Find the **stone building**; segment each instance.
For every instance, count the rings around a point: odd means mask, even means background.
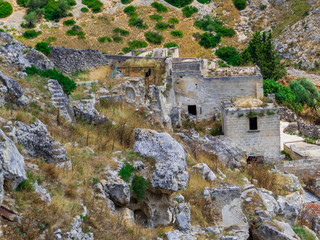
[[[251,158],[256,159],[263,158],[265,162],[276,164],[280,162],[280,121],[279,108],[275,107],[273,103],[270,103],[255,107],[240,107],[230,101],[224,101],[222,105],[222,126],[224,134],[227,137],[241,149],[245,151],[249,157],[248,160]]]

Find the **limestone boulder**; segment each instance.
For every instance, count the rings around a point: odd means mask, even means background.
[[[0,162],[2,166],[2,173],[4,182],[6,186],[7,187],[11,189],[16,189],[19,184],[26,179],[27,179],[25,169],[25,165],[23,156],[20,154],[13,141],[5,135],[3,131],[0,128],[0,136],[1,140],[0,145]],[[1,181],[1,176],[0,179]]]
[[[96,125],[100,124],[109,120],[108,117],[101,113],[97,111],[92,102],[87,102],[89,103],[81,103],[77,105],[73,106],[73,108],[75,116],[76,117],[82,120],[92,124]]]
[[[189,176],[186,170],[186,154],[182,146],[169,134],[165,132],[159,133],[156,131],[148,129],[136,129],[134,147],[134,151],[144,156],[154,158],[156,162],[155,169],[152,176],[152,186],[161,190],[168,191],[177,191],[185,188],[188,181]]]
[[[175,212],[175,217],[176,217],[175,221],[177,228],[183,231],[190,229],[191,216],[191,212],[190,205],[187,203],[181,203],[177,205]]]
[[[130,188],[128,184],[118,176],[118,172],[116,171],[111,170],[107,171],[107,176],[105,184],[105,190],[106,196],[110,198],[116,205],[123,206],[127,205],[130,201]]]
[[[40,194],[40,198],[45,202],[50,203],[51,201],[51,197],[49,192],[44,188],[39,185],[37,181],[33,184],[34,186],[34,191],[39,194]]]
[[[14,139],[17,143],[21,144],[24,148],[25,153],[30,156],[35,158],[38,157],[42,157],[45,161],[49,163],[54,162],[64,162],[69,161],[66,155],[66,151],[64,147],[58,142],[53,139],[50,135],[45,125],[39,120],[28,126],[21,122],[17,121],[13,130]]]
[[[203,178],[209,181],[213,181],[217,178],[215,174],[213,172],[208,166],[208,165],[204,163],[200,163],[193,166],[194,171],[198,173],[202,174]]]
[[[284,197],[279,195],[277,201],[280,207],[280,211],[291,226],[295,225],[300,212],[302,209],[305,203],[305,199],[304,195],[302,195],[297,191]]]
[[[262,223],[258,228],[254,230],[253,235],[254,239],[261,240],[296,240],[300,239],[292,229],[290,225],[288,223],[282,222],[275,220],[273,220],[271,224],[271,222]]]

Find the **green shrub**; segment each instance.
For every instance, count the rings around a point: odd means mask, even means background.
[[[214,36],[213,34],[209,33],[205,33],[201,35],[201,38],[199,42],[200,45],[206,48],[212,48],[216,47],[219,42],[221,41],[221,37],[218,35]]]
[[[178,38],[182,38],[183,36],[183,34],[181,30],[174,30],[169,33],[174,37]]]
[[[293,231],[301,238],[299,239],[306,240],[316,240],[316,237],[311,233],[307,231],[302,227],[300,227],[297,225],[293,227],[292,226]]]
[[[144,41],[134,40],[133,41],[129,41],[128,43],[129,47],[134,48],[132,49],[140,48],[144,48],[148,46],[148,43]]]
[[[158,2],[154,2],[150,5],[153,7],[157,10],[158,14],[159,13],[167,12],[168,11],[167,7],[166,7],[162,4]]]
[[[290,83],[290,87],[292,91],[296,97],[296,101],[302,104],[303,105],[307,105],[310,107],[314,107],[316,102],[320,102],[320,96],[319,92],[316,88],[313,83],[309,81],[305,78],[300,78],[296,81],[291,81]]]
[[[6,1],[0,0],[0,18],[4,18],[10,16],[12,14],[13,10],[13,9],[10,3]]]
[[[198,12],[198,8],[197,8],[193,6],[187,6],[183,8],[182,11],[183,15],[188,18],[192,16],[193,14]]]
[[[175,17],[173,17],[169,19],[168,22],[168,23],[173,24],[178,24],[179,22],[179,20]]]
[[[132,191],[137,197],[138,201],[140,201],[144,199],[145,193],[147,190],[149,186],[149,184],[147,180],[143,177],[135,174],[133,179],[131,187]]]
[[[129,4],[134,0],[121,0],[121,3],[124,4]]]
[[[67,95],[69,95],[75,90],[77,86],[75,82],[68,77],[59,72],[60,71],[55,68],[56,69],[49,69],[45,70],[37,69],[37,68],[33,66],[31,67],[26,67],[26,68],[25,72],[29,75],[39,75],[43,77],[52,79],[56,79],[62,87],[64,91]]]
[[[217,49],[215,53],[217,56],[225,61],[229,64],[233,66],[238,66],[239,64],[239,52],[233,47],[222,47],[218,49]]]
[[[43,5],[44,4],[42,8],[44,11],[44,15],[45,19],[50,20],[57,20],[68,15],[67,13],[68,11],[74,3],[72,2],[66,1],[68,2],[62,1],[49,0],[46,2],[47,1],[43,1]],[[29,1],[28,3],[32,2],[36,4],[37,4],[37,1]],[[38,7],[38,6],[34,9],[36,10]]]
[[[114,30],[113,28],[113,33],[118,33],[122,36],[126,36],[130,34],[129,31],[119,28],[115,28]]]
[[[78,39],[84,39],[85,37],[85,33],[83,32],[81,27],[77,25],[74,25],[71,29],[66,32],[67,35],[72,36],[78,36]]]
[[[72,19],[68,20],[67,20],[63,22],[63,25],[67,26],[71,26],[75,24],[76,22]]]
[[[84,13],[90,12],[89,11],[89,9],[85,7],[83,7],[82,9],[81,7],[81,12]]]
[[[163,36],[158,33],[150,31],[149,31],[144,34],[147,41],[153,44],[154,44],[158,45],[161,44],[163,40]]]
[[[158,30],[162,31],[166,30],[169,26],[169,24],[162,22],[157,22],[155,26],[155,29]]]
[[[6,32],[4,30],[0,28],[0,32]]]
[[[49,55],[51,51],[50,47],[48,45],[46,42],[38,42],[35,47],[35,49],[45,54],[45,55]]]
[[[125,53],[125,54],[130,52],[134,49],[130,47],[125,47],[123,48],[122,49],[123,53]]]
[[[96,13],[100,12],[103,5],[103,3],[101,1],[97,0],[82,0],[82,3],[92,10],[92,12]]]
[[[150,15],[149,18],[152,20],[157,21],[161,21],[163,17],[162,16],[157,14],[152,14],[154,15]]]
[[[124,13],[126,13],[129,17],[134,18],[135,18],[139,15],[136,13],[136,7],[135,7],[131,5],[129,7],[128,5],[125,9],[124,7]]]
[[[115,34],[115,35],[112,36],[113,41],[117,43],[120,42],[122,42],[122,37],[119,36]]]
[[[193,0],[164,0],[168,3],[174,6],[179,8],[184,7],[190,4],[190,2],[191,4]]]
[[[28,30],[23,33],[23,37],[27,39],[33,39],[39,36],[42,32],[40,31],[30,30]]]
[[[235,30],[231,28],[228,28],[224,26],[220,26],[216,28],[216,33],[220,35],[222,37],[224,36],[229,37],[233,37],[235,34]]]
[[[45,43],[46,41],[49,45],[53,42],[57,40],[57,37],[53,36],[51,37],[49,37],[45,39]]]
[[[31,172],[27,170],[26,171],[27,179],[21,182],[18,186],[16,190],[17,191],[22,191],[33,192],[35,190],[34,187],[33,182],[34,184],[35,178]]]
[[[103,43],[105,43],[105,41],[112,42],[112,39],[110,37],[104,36],[106,37],[100,37],[98,38],[98,42]]]
[[[123,165],[118,174],[121,178],[122,179],[127,182],[129,182],[130,179],[132,175],[136,170],[132,164],[126,161],[125,161]]]
[[[211,2],[211,0],[196,0],[199,2],[203,4],[207,4]]]
[[[178,47],[178,44],[174,42],[168,42],[170,43],[166,43],[162,46],[165,48]]]
[[[134,26],[140,29],[147,29],[148,27],[148,25],[146,24],[144,24],[143,19],[136,18],[133,18],[129,19],[129,26]]]
[[[242,10],[246,8],[247,4],[246,0],[233,0],[233,2],[235,6],[238,10]]]

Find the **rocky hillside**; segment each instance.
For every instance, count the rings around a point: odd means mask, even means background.
[[[191,239],[318,239],[311,229],[311,223],[302,222],[301,215],[305,201],[303,188],[296,176],[261,166],[251,167],[247,165],[243,151],[222,136],[204,135],[214,127],[209,124],[196,128],[202,133],[182,127],[178,133],[169,131],[157,121],[157,109],[154,102],[157,92],[165,92],[166,87],[160,85],[147,88],[144,79],[139,77],[125,78],[118,76],[111,78],[105,78],[110,70],[105,58],[99,51],[70,49],[54,47],[48,56],[15,40],[8,33],[0,33],[1,47],[0,46],[1,116],[0,172],[1,238],[7,239]],[[70,75],[61,75],[54,67]],[[69,84],[74,81],[78,84],[76,89]],[[131,94],[137,94],[134,102]],[[311,238],[303,238],[304,234]]]
[[[160,2],[169,10],[160,12],[150,5],[154,2],[147,0],[143,1],[137,0],[121,3],[121,1],[102,1],[101,12],[96,12],[80,10],[87,7],[80,0],[76,1],[69,11],[73,17],[62,17],[59,22],[48,21],[42,18],[35,20],[35,30],[43,32],[34,39],[26,39],[20,35],[27,30],[19,25],[26,20],[22,19],[27,9],[20,6],[14,0],[10,0],[14,10],[12,14],[8,17],[0,19],[0,26],[3,30],[12,32],[21,41],[28,45],[34,46],[38,41],[45,41],[54,46],[64,46],[74,48],[92,48],[111,54],[117,54],[122,52],[124,47],[128,47],[128,42],[134,39],[142,41],[146,40],[144,34],[149,30],[159,32],[163,37],[160,46],[170,42],[174,42],[179,45],[181,57],[199,57],[212,59],[217,57],[211,51],[199,46],[198,34],[204,32],[194,26],[195,20],[209,14],[222,20],[226,26],[235,30],[236,34],[231,37],[223,37],[221,43],[216,47],[229,46],[234,46],[240,50],[246,45],[255,31],[272,29],[276,38],[275,43],[282,57],[297,68],[318,70],[319,44],[319,31],[317,27],[319,23],[319,2],[310,0],[290,0],[286,1],[276,0],[254,0],[248,1],[245,10],[238,10],[231,0],[223,1],[217,0],[204,4],[199,1],[194,1],[189,5],[197,8],[197,12],[186,18],[182,8],[177,8],[162,0]],[[130,15],[124,13],[124,8],[130,5],[136,6],[137,16],[149,27],[142,29],[129,24]],[[74,20],[84,33],[84,37],[71,36],[65,33],[73,27],[62,23],[70,18]],[[171,17],[176,17],[180,22],[160,30],[156,26],[157,22],[167,23]],[[120,28],[129,31],[129,34],[115,40],[114,28]],[[182,38],[171,36],[171,30],[180,30],[183,34]],[[145,49],[152,49],[159,46],[150,43]],[[159,18],[151,20],[150,16],[157,14]]]

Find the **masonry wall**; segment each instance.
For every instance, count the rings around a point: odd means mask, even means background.
[[[213,77],[209,78],[206,78],[202,76],[200,71],[186,71],[182,72],[173,72],[173,82],[177,106],[186,114],[188,113],[188,105],[196,105],[197,109],[197,121],[212,119],[211,118],[221,112],[221,100],[230,100],[237,97],[247,96],[251,96],[259,98],[263,96],[263,86],[262,77],[258,75],[248,76]]]
[[[238,146],[238,147],[247,152],[248,156],[252,154],[255,156],[264,156],[265,161],[271,163],[280,163],[280,117],[278,108],[261,108],[245,109],[239,110],[234,108],[230,109],[227,108],[222,111],[223,134]],[[247,115],[250,111],[258,114],[257,118],[258,126],[258,130],[249,130],[249,119]]]

